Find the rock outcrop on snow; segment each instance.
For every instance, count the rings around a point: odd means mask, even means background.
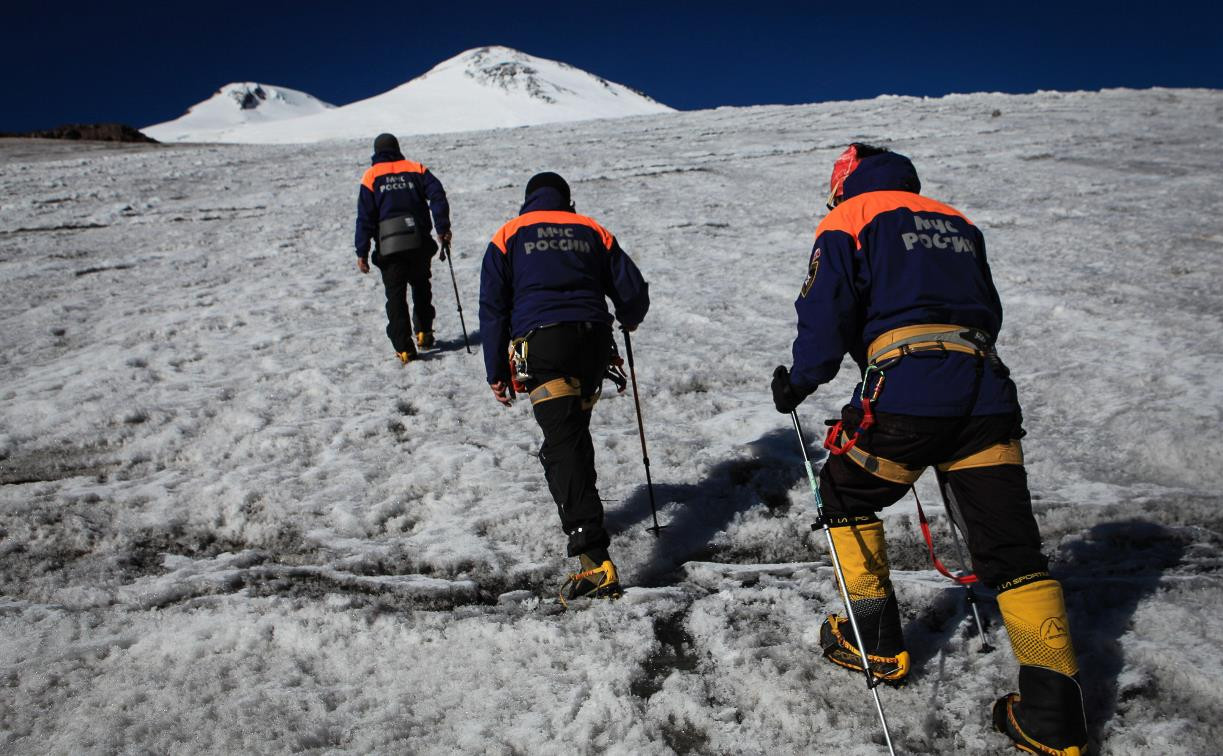
[[[141,142],[150,143],[158,141],[127,124],[115,123],[94,123],[92,124],[68,124],[49,129],[18,133],[0,132],[0,138],[31,138],[123,142]]]

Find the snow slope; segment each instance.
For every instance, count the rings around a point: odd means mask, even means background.
[[[885,141],[915,159],[927,193],[956,205],[982,226],[1007,314],[999,352],[1014,371],[1025,406],[1030,479],[1048,551],[1065,583],[1095,741],[1106,754],[1216,753],[1223,702],[1212,661],[1223,649],[1223,381],[1223,225],[1216,210],[1223,187],[1223,93],[1196,89],[907,98],[665,114],[646,118],[404,139],[407,156],[429,164],[449,189],[456,227],[454,270],[473,331],[480,258],[489,237],[516,210],[526,178],[543,168],[568,176],[579,208],[612,229],[649,278],[655,306],[633,339],[663,534],[653,540],[631,397],[607,396],[596,409],[596,452],[616,558],[630,587],[623,600],[553,617],[541,605],[569,564],[535,451],[540,438],[526,405],[503,410],[488,395],[479,354],[464,353],[446,266],[435,267],[440,351],[404,369],[385,341],[380,282],[356,273],[351,246],[354,198],[368,148],[364,140],[311,146],[157,145],[85,150],[73,144],[0,143],[0,752],[21,753],[347,753],[880,754],[874,710],[860,680],[819,659],[817,623],[838,605],[790,425],[769,403],[770,369],[788,358],[794,311],[831,162],[849,140]],[[881,691],[900,753],[1011,753],[988,725],[988,706],[1017,673],[992,600],[985,605],[997,651],[979,654],[958,592],[928,567],[908,500],[884,515],[916,673],[907,688]],[[800,408],[813,438],[852,390],[849,368]],[[918,484],[947,559],[954,559],[930,480]]]
[[[443,62],[421,76],[380,95],[323,112],[273,124],[249,122],[236,124],[186,123],[185,119],[144,129],[146,133],[162,141],[261,143],[301,143],[332,139],[359,138],[368,139],[383,131],[401,135],[461,131],[663,113],[672,110],[636,91],[557,61],[535,57],[509,48],[495,46],[469,50]]]
[[[193,106],[182,116],[175,120],[147,127],[142,130],[146,135],[163,142],[187,141],[210,141],[210,136],[216,133],[224,133],[253,124],[265,124],[322,113],[335,107],[304,92],[288,88],[251,82],[226,84],[207,100]]]

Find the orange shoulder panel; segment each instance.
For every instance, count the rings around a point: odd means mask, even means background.
[[[428,169],[422,164],[408,160],[379,163],[374,165],[367,169],[362,179],[362,185],[372,191],[374,182],[379,177],[384,175],[402,173],[418,173],[422,174]]]
[[[374,171],[378,168],[378,164],[368,168],[364,173],[361,180],[361,185],[372,192],[373,183],[378,174]]]
[[[613,235],[594,220],[588,217],[565,211],[533,211],[519,216],[504,224],[492,238],[492,242],[504,255],[508,250],[508,240],[521,229],[527,226],[545,223],[551,223],[563,225],[581,225],[589,227],[598,234],[606,249],[610,250],[614,241]]]
[[[909,192],[897,191],[877,191],[862,194],[841,203],[822,220],[816,231],[816,238],[828,231],[842,231],[853,237],[857,248],[861,246],[858,234],[880,214],[901,208],[916,212],[929,212],[958,217],[971,225],[970,221],[958,210],[936,200]]]
[[[610,251],[614,243],[614,236],[597,222],[593,219],[589,217],[579,215],[580,222],[596,231],[604,245],[605,249]]]
[[[508,240],[523,224],[519,223],[522,216],[511,220],[504,224],[492,237],[491,243],[497,247],[502,254],[506,254]]]

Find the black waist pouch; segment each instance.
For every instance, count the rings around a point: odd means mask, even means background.
[[[409,215],[384,220],[379,223],[379,243],[378,252],[381,257],[386,257],[400,253],[419,249],[423,247],[425,235],[418,226],[414,217]]]

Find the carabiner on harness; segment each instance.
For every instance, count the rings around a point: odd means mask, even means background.
[[[524,381],[531,378],[528,362],[528,341],[534,331],[521,338],[512,340],[509,345],[508,358],[512,385],[516,391],[522,392],[526,390]]]
[[[824,446],[832,455],[843,455],[856,445],[862,433],[872,427],[875,420],[873,406],[881,393],[883,387],[885,375],[883,370],[875,364],[869,364],[865,370],[859,393],[861,400],[863,416],[853,434],[848,436],[845,444],[838,444],[838,440],[844,431],[844,420],[839,420],[830,427],[824,442]],[[868,387],[872,372],[877,373],[877,378],[868,394]]]

